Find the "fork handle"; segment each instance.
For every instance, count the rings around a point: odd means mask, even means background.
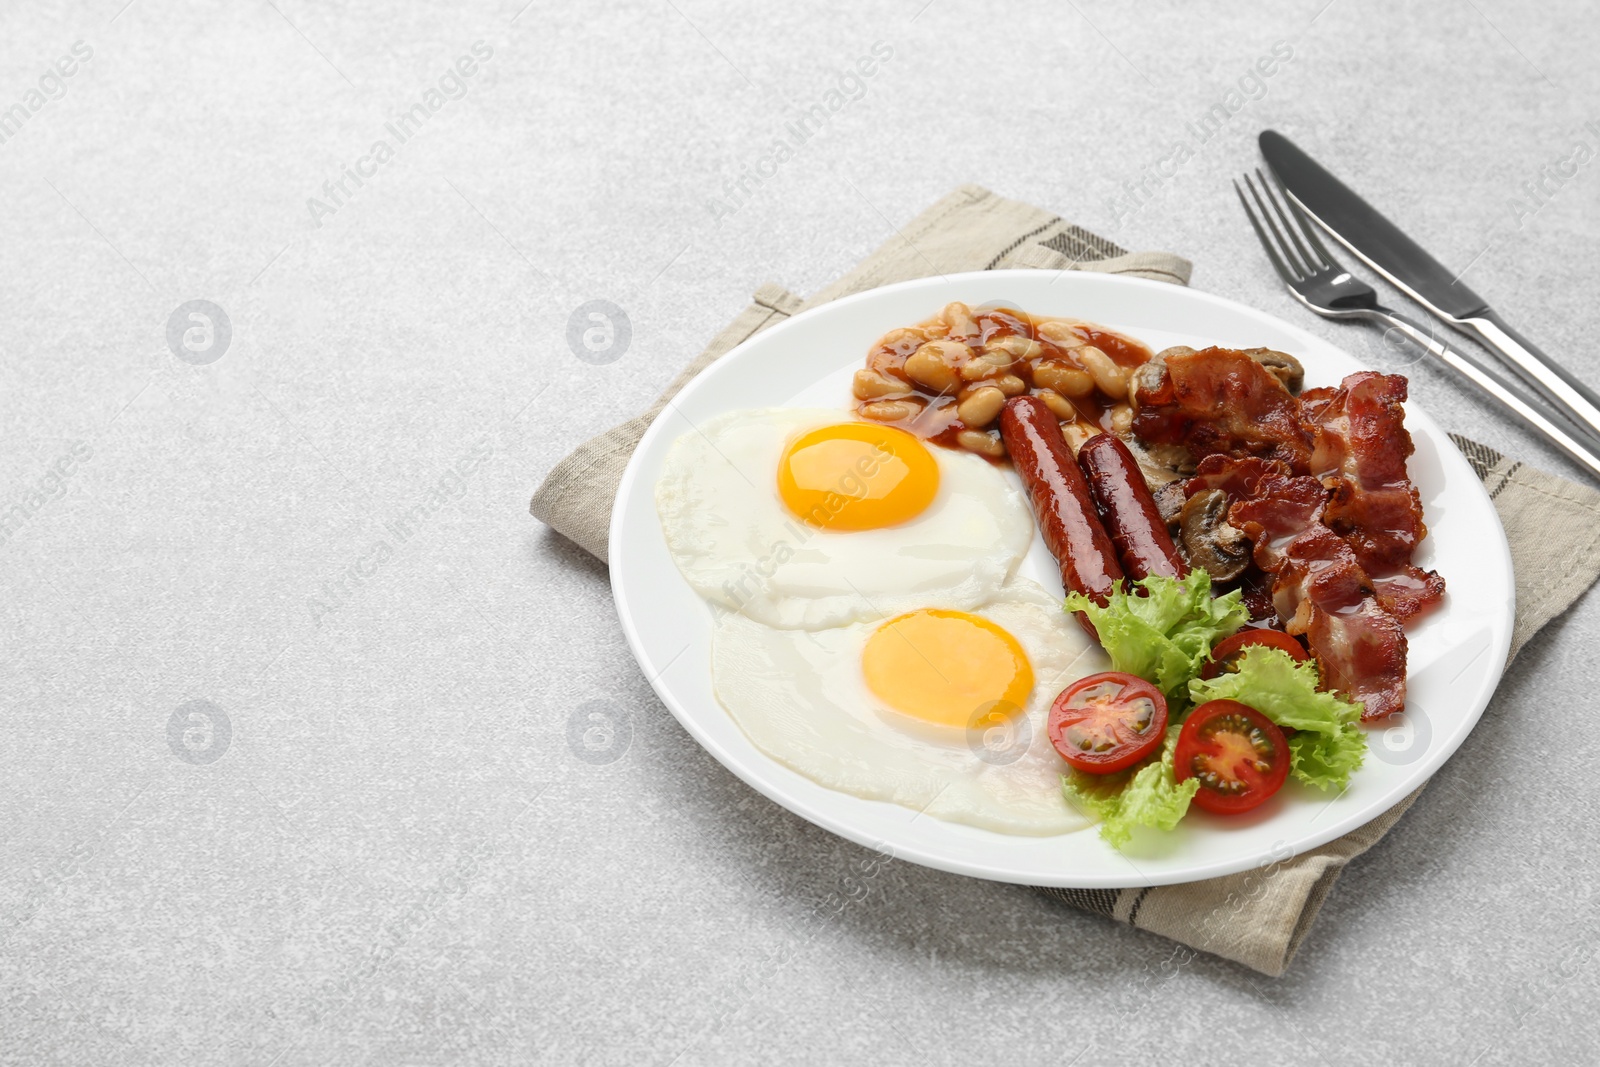
[[[1398,331],[1465,377],[1483,393],[1543,435],[1549,441],[1564,451],[1593,475],[1600,479],[1600,455],[1586,443],[1581,443],[1510,388],[1459,353],[1438,341],[1427,329],[1411,319],[1385,308],[1377,310],[1375,317]]]

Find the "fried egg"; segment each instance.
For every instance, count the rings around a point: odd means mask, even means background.
[[[897,804],[935,818],[1015,835],[1055,835],[1084,828],[1091,821],[1067,803],[1059,786],[1064,764],[1047,737],[1046,720],[1053,697],[1071,680],[1104,668],[1103,657],[1056,598],[1028,579],[1015,579],[985,605],[959,610],[934,600],[885,618],[814,630],[772,628],[741,615],[725,614],[714,624],[712,649],[713,687],[718,700],[757,747],[782,764],[831,789]]]
[[[932,446],[903,431],[828,409],[758,409],[733,412],[707,421],[674,442],[656,485],[656,502],[667,544],[678,569],[703,598],[758,624],[781,629],[820,629],[892,615],[925,604],[962,612],[983,605],[1010,579],[1031,541],[1034,520],[1019,486],[980,456]]]

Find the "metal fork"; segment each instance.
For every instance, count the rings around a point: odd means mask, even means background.
[[[1258,167],[1255,173],[1261,188],[1248,174],[1243,177],[1260,215],[1236,180],[1233,185],[1267,256],[1293,296],[1317,314],[1332,319],[1367,321],[1396,330],[1471,381],[1481,392],[1545,436],[1593,474],[1600,476],[1600,455],[1577,440],[1523,398],[1516,391],[1457,352],[1438,342],[1427,328],[1379,303],[1373,287],[1350,273],[1333,258],[1297,207],[1280,193]]]

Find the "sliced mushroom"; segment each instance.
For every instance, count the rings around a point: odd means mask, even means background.
[[[1180,515],[1186,502],[1185,487],[1185,480],[1175,479],[1153,489],[1153,496],[1162,520],[1170,530],[1176,533],[1179,527]]]
[[[1302,364],[1294,357],[1286,353],[1261,347],[1240,350],[1259,363],[1280,380],[1291,393],[1298,394],[1303,384],[1304,372]]]
[[[1228,497],[1222,490],[1210,489],[1201,492],[1188,499],[1179,513],[1180,539],[1182,547],[1190,565],[1205,569],[1215,581],[1228,581],[1239,577],[1250,563],[1251,545],[1243,533],[1227,521]]]
[[[1130,376],[1128,396],[1136,411],[1143,397],[1159,394],[1168,381],[1168,372],[1163,353],[1134,368]]]
[[[1191,452],[1184,445],[1151,444],[1133,434],[1120,435],[1127,446],[1134,455],[1152,490],[1178,479],[1185,479],[1194,473],[1196,464]]]

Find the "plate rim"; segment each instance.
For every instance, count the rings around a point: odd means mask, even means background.
[[[681,398],[694,395],[739,353],[759,340],[764,344],[800,323],[894,293],[981,281],[989,285],[1008,276],[1071,276],[1072,283],[1125,285],[1211,305],[1226,312],[1266,320],[1303,343],[1333,348],[1359,367],[1367,365],[1344,349],[1272,314],[1234,300],[1184,286],[1117,274],[1039,269],[969,270],[895,282],[854,293],[804,310],[749,337],[706,366],[664,403],[633,449],[620,479],[608,528],[609,571],[613,600],[631,654],[653,691],[698,745],[749,787],[803,819],[855,843],[930,868],[994,881],[1065,888],[1115,889],[1191,883],[1259,868],[1302,854],[1370,824],[1432,778],[1474,731],[1503,678],[1515,620],[1515,575],[1506,533],[1482,480],[1474,476],[1471,484],[1495,518],[1493,532],[1509,585],[1505,610],[1493,620],[1490,644],[1484,651],[1495,655],[1485,687],[1456,743],[1424,758],[1425,769],[1356,824],[1336,821],[1290,845],[1290,857],[1274,854],[1198,863],[1189,871],[1129,877],[1091,875],[1064,868],[1059,879],[1049,879],[933,853],[916,846],[894,845],[828,812],[818,811],[727,749],[703,729],[662,680],[669,663],[656,670],[643,644],[618,563],[624,553],[623,501],[639,490],[640,470],[656,438],[668,432],[667,424]],[[1470,473],[1465,457],[1426,411],[1408,401],[1408,415],[1421,417]],[[790,769],[749,743],[758,760],[784,770]],[[654,499],[654,485],[641,487]]]

